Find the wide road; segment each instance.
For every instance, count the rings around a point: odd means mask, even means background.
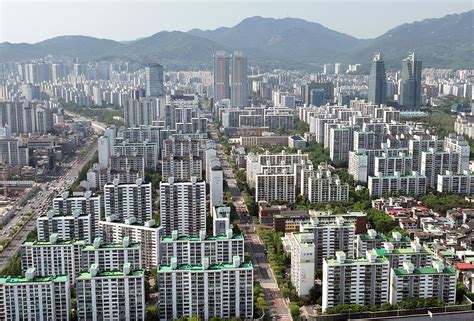
[[[25,226],[17,233],[9,244],[0,253],[0,270],[4,269],[7,263],[9,258],[15,255],[19,249],[21,245],[26,239],[28,234],[36,228],[36,219],[47,211],[51,207],[52,199],[58,195],[63,191],[69,188],[75,180],[83,166],[93,157],[97,150],[97,141],[91,138],[86,146],[91,146],[88,150],[87,154],[73,161],[70,169],[66,169],[64,175],[47,185],[47,183],[38,184],[41,190],[33,199],[16,214],[16,217],[20,217],[25,214],[32,211],[34,214]],[[91,125],[95,128],[97,132],[101,132],[106,129],[104,124],[73,114],[69,113],[67,114],[73,116],[75,120],[87,121],[91,121]]]
[[[266,300],[269,306],[269,313],[270,317],[285,321],[293,320],[285,300],[282,296],[269,262],[266,256],[265,249],[260,237],[256,234],[255,225],[248,224],[249,218],[245,215],[239,214],[241,223],[239,226],[244,233],[246,249],[253,263],[255,279],[259,282],[263,289]],[[234,173],[228,162],[228,157],[220,147],[218,152],[222,165],[224,173],[224,178],[226,181],[234,203],[237,209],[241,207],[246,207]]]

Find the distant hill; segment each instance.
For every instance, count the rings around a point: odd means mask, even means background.
[[[116,41],[83,36],[63,36],[50,39],[34,44],[19,43],[21,44],[0,43],[0,61],[25,61],[50,55],[60,58],[76,58],[81,61],[125,59],[142,63],[151,61],[162,63],[168,70],[185,69],[212,69],[212,55],[216,50],[224,49],[230,52],[236,49],[243,49],[248,56],[249,64],[269,68],[298,68],[305,69],[311,66],[332,62],[355,63],[370,63],[374,51],[381,51],[388,66],[398,67],[402,59],[406,57],[408,52],[415,51],[425,66],[453,68],[471,68],[474,64],[474,19],[473,10],[460,14],[449,15],[438,19],[429,19],[399,26],[374,39],[363,40],[327,28],[317,23],[293,18],[275,19],[271,18],[253,17],[245,19],[233,27],[224,27],[213,30],[192,29],[188,33],[176,31],[163,31],[150,36],[131,41]]]
[[[423,62],[423,66],[431,66],[459,68],[472,68],[474,65],[474,9],[465,13],[449,15],[438,19],[426,19],[422,21],[401,25],[388,31],[379,37],[362,42],[351,51],[350,55],[355,59],[362,61],[366,61],[371,58],[373,52],[378,51],[383,52],[384,58],[389,64],[399,66],[400,60],[406,56],[408,52],[415,51],[417,55]]]

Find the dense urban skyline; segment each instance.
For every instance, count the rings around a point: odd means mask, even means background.
[[[194,2],[180,1],[173,3],[166,1],[152,2],[144,1],[132,4],[138,10],[130,10],[130,3],[125,2],[113,3],[109,1],[92,2],[88,1],[72,1],[62,2],[56,1],[38,2],[6,0],[0,4],[0,42],[22,42],[33,43],[61,35],[84,35],[101,38],[108,38],[118,41],[127,41],[148,36],[159,31],[168,30],[188,31],[194,28],[207,29],[215,29],[221,27],[232,27],[247,17],[258,16],[279,18],[292,17],[319,23],[329,28],[360,38],[372,38],[380,35],[392,28],[404,23],[409,23],[429,18],[437,18],[449,14],[465,12],[473,9],[472,2],[463,0],[449,1],[431,1],[427,0],[409,1],[410,10],[406,10],[407,0],[377,2],[369,1],[316,1],[284,2],[270,3],[266,1],[259,1],[250,5],[246,2],[198,1]],[[74,23],[78,19],[82,19],[87,14],[87,23]],[[22,20],[17,18],[17,12],[22,12]],[[382,15],[384,19],[371,19]],[[35,26],[35,32],[31,33],[31,26]],[[102,25],[106,21],[107,29]],[[199,16],[194,15],[199,10]]]

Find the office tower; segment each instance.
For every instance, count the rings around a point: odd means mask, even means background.
[[[89,270],[79,273],[76,279],[77,303],[77,312],[79,320],[91,320],[95,321],[104,320],[145,320],[145,296],[144,273],[141,269],[133,270],[130,263],[125,263],[122,270],[110,272],[101,272],[97,264],[92,264]]]
[[[384,258],[378,258],[373,253],[367,252],[366,258],[348,259],[343,251],[336,252],[336,259],[328,258],[324,259],[323,268],[323,283],[322,308],[323,312],[329,308],[341,304],[358,304],[362,306],[373,306],[380,305],[388,301],[389,295],[389,278],[390,272],[388,260]]]
[[[213,71],[214,79],[214,103],[224,99],[230,99],[230,87],[229,83],[230,73],[230,65],[229,63],[230,59],[224,51],[218,51],[214,56],[214,73]]]
[[[155,63],[149,63],[145,68],[146,92],[146,96],[151,97],[157,97],[165,95],[164,88],[164,75],[163,66],[159,64]]]
[[[169,265],[160,265],[158,272],[158,308],[160,320],[174,320],[182,316],[187,317],[196,316],[208,321],[211,317],[228,318],[236,317],[247,320],[253,318],[253,267],[251,263],[243,263],[237,255],[231,263],[227,262],[215,265],[211,265],[208,258],[203,258],[200,265],[178,265],[177,259],[172,259]]]
[[[248,92],[247,69],[247,58],[242,51],[235,51],[232,56],[231,73],[231,107],[248,107]]]
[[[101,195],[94,194],[90,191],[82,192],[76,192],[71,196],[67,190],[59,196],[53,199],[53,210],[55,216],[74,216],[74,213],[77,209],[80,216],[85,215],[90,217],[90,234],[92,239],[87,239],[89,243],[90,243],[94,237],[100,234],[99,225],[99,221],[101,218]],[[74,238],[77,240],[82,238]]]
[[[381,53],[377,52],[374,56],[369,77],[368,101],[374,104],[380,105],[381,104],[386,104],[387,88],[387,82],[385,68]]]
[[[155,221],[151,220],[142,224],[137,224],[135,219],[133,218],[123,221],[112,221],[113,217],[109,217],[104,221],[99,222],[103,233],[103,240],[107,243],[121,243],[125,237],[129,237],[129,241],[132,243],[141,243],[141,251],[142,267],[147,270],[157,266],[159,261],[158,257],[159,249],[159,243],[162,227],[157,226]]]
[[[400,88],[400,104],[409,109],[418,109],[421,105],[421,80],[422,62],[416,59],[415,54],[411,53],[407,58],[402,61],[401,77]]]
[[[198,182],[194,176],[190,182],[175,182],[173,178],[169,178],[168,182],[160,182],[160,210],[161,226],[163,227],[164,235],[171,235],[172,231],[177,230],[179,236],[195,236],[199,235],[200,231],[206,227],[206,184],[204,181]]]
[[[137,223],[141,224],[152,219],[153,215],[152,210],[152,188],[151,183],[144,183],[142,178],[139,178],[135,183],[125,184],[119,184],[118,180],[116,180],[112,183],[105,184],[104,189],[104,213],[106,218],[112,216],[113,216],[115,220],[123,221],[131,218],[135,218]]]
[[[127,263],[129,263],[132,270],[142,269],[141,247],[141,243],[132,243],[129,236],[125,236],[120,243],[106,243],[99,237],[95,238],[93,244],[84,245],[81,249],[81,270],[86,270],[93,264],[97,264],[99,271],[114,271],[119,270]]]
[[[34,268],[27,270],[24,277],[0,277],[0,320],[59,320],[70,321],[70,301],[71,301],[69,277],[65,275],[38,277]]]
[[[408,298],[435,298],[443,300],[447,304],[454,304],[456,300],[456,271],[454,267],[445,267],[441,261],[433,261],[432,266],[422,267],[416,268],[412,262],[404,262],[402,268],[396,268],[391,270],[390,279],[391,286],[390,291],[389,302],[394,305]]]
[[[312,89],[310,92],[310,105],[317,106],[322,106],[326,104],[325,91],[325,90],[321,88],[316,88],[318,89]]]
[[[325,92],[325,103],[328,102],[332,102],[334,98],[334,84],[331,82],[315,82],[313,81],[311,82],[301,86],[301,92],[303,100],[303,103],[309,105],[311,100],[310,101],[311,90],[316,89],[323,89]]]

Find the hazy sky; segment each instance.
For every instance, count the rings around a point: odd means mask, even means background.
[[[0,42],[35,42],[61,35],[84,35],[117,40],[130,40],[150,35],[163,30],[175,30],[186,31],[193,28],[212,29],[222,26],[231,27],[247,17],[259,15],[265,17],[295,17],[320,23],[329,28],[361,38],[375,37],[400,24],[417,21],[427,18],[441,17],[447,14],[464,12],[473,9],[473,0],[372,0],[328,0],[286,1],[282,2],[265,0],[243,1],[222,0],[206,1],[201,0],[187,1],[161,1],[153,0],[123,1],[101,0],[97,1],[85,0],[61,0],[46,1],[0,0]]]

